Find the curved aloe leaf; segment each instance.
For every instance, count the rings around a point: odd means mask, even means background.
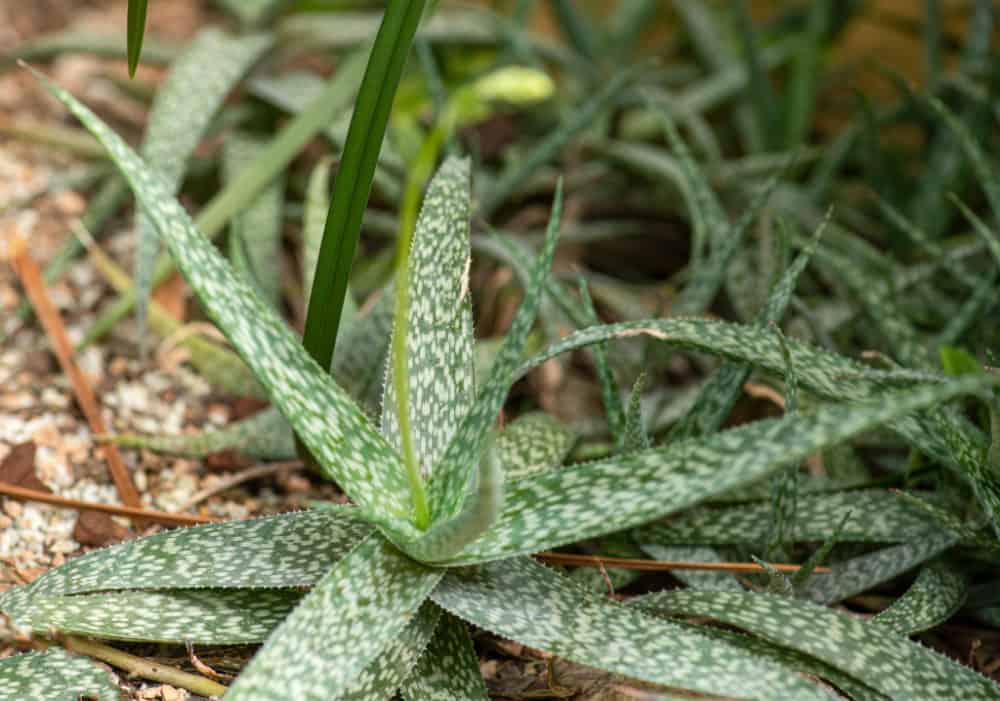
[[[911,635],[933,627],[947,620],[965,603],[968,592],[968,582],[964,575],[939,561],[925,566],[909,589],[888,607],[872,618],[871,623],[879,625],[903,635]]]
[[[196,230],[184,209],[173,199],[157,175],[149,170],[138,156],[94,114],[65,91],[44,79],[47,87],[104,144],[177,261],[180,268],[209,313],[254,372],[278,408],[286,416],[327,476],[336,481],[372,518],[405,535],[414,532],[410,519],[410,498],[403,466],[398,455],[372,427],[352,399],[309,357],[285,323],[233,271],[208,240]]]
[[[30,586],[31,596],[53,596],[142,587],[148,589],[196,588],[270,588],[312,586],[371,530],[370,526],[347,517],[341,512],[306,511],[251,520],[178,529],[127,542],[81,556],[45,573]]]
[[[776,469],[897,418],[965,394],[984,390],[983,381],[972,376],[948,383],[881,395],[877,401],[827,405],[812,413],[760,421],[701,439],[577,466],[516,481],[507,486],[505,506],[493,528],[446,564],[461,565],[530,553],[642,524],[695,504],[707,498],[760,478]]]
[[[179,190],[186,165],[223,100],[237,82],[274,42],[268,35],[254,35],[233,39],[211,28],[200,33],[172,67],[152,106],[145,137],[140,153],[145,162],[158,173],[172,196]],[[156,228],[141,214],[137,223],[138,240],[135,263],[135,277],[140,333],[144,333],[147,308],[152,287],[153,269],[159,246]]]
[[[587,591],[541,565],[523,557],[450,573],[431,595],[435,602],[455,615],[496,634],[553,653],[570,660],[646,681],[726,696],[763,699],[824,699],[823,692],[788,670],[680,626],[663,623],[636,610]]]
[[[705,616],[742,628],[773,643],[807,654],[846,673],[891,698],[908,699],[948,699],[961,698],[1000,699],[1000,686],[971,669],[897,635],[853,617],[813,604],[773,595],[747,593],[679,591],[651,594],[635,603],[643,608],[675,614]]]
[[[256,590],[236,589],[176,589],[164,591],[135,591],[88,594],[73,596],[30,596],[21,607],[13,607],[9,614],[15,622],[43,635],[54,632],[99,637],[104,639],[174,643],[188,642],[215,645],[251,644],[261,642],[288,616],[303,596],[300,591],[283,589]]]
[[[950,533],[932,530],[909,542],[856,557],[833,565],[832,572],[822,577],[816,577],[803,591],[803,597],[822,603],[834,603],[872,588],[906,572],[947,550],[958,542],[958,537]]]
[[[0,699],[7,701],[45,700],[50,701],[78,701],[82,697],[89,697],[99,701],[121,701],[122,693],[112,676],[105,670],[83,657],[74,656],[56,647],[47,651],[22,654],[0,660]]]
[[[824,541],[835,533],[846,515],[851,514],[838,537],[839,542],[893,543],[909,540],[927,531],[926,516],[888,491],[876,490],[861,490],[829,493],[803,494],[798,497],[796,511],[787,539],[797,542]],[[638,530],[634,537],[641,543],[665,545],[681,544],[702,545],[738,544],[752,546],[758,545],[767,539],[771,502],[762,501],[723,507],[710,507],[694,510],[666,524],[659,524]]]
[[[465,701],[488,701],[487,691],[480,671],[479,660],[472,646],[466,626],[452,615],[445,613],[440,620],[429,645],[410,674],[400,688],[401,697],[406,701],[451,701],[456,698]]]
[[[364,541],[333,568],[269,638],[227,693],[227,701],[269,701],[292,698],[303,701],[326,701],[347,692],[360,682],[366,668],[382,654],[417,615],[422,603],[443,575],[443,571],[429,569],[405,557],[377,534]]]
[[[542,412],[533,412],[521,416],[508,424],[496,437],[495,446],[500,464],[503,469],[504,479],[508,482],[559,467],[570,453],[578,440],[578,436],[573,429],[560,423],[549,415]]]

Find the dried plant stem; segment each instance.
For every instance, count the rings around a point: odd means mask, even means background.
[[[217,522],[221,519],[184,514],[178,514],[127,506],[123,506],[84,501],[65,497],[0,482],[0,495],[30,501],[83,511],[92,511],[127,517],[137,521],[175,526],[196,525]]]
[[[98,434],[108,433],[95,395],[86,377],[74,360],[73,349],[60,316],[49,298],[37,263],[27,250],[21,250],[13,258],[11,263],[33,305],[61,366],[71,383],[79,405],[93,433]],[[116,446],[106,442],[101,447],[120,497],[127,506],[140,508],[142,503],[136,488]]]
[[[703,562],[681,561],[661,561],[621,558],[547,552],[538,553],[535,557],[547,563],[597,567],[607,567],[646,571],[669,571],[673,570],[714,571],[742,573],[749,572],[762,572],[766,570],[762,565],[752,562]],[[801,566],[790,564],[769,564],[770,568],[780,572],[793,573],[799,570]],[[815,567],[813,573],[828,573],[832,571],[829,567]]]
[[[131,675],[185,689],[197,694],[208,697],[221,697],[226,691],[226,687],[212,680],[130,654],[97,642],[76,637],[69,637],[63,642],[69,651],[103,661],[127,672]]]

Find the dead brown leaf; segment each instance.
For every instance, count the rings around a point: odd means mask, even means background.
[[[17,486],[44,492],[52,492],[37,476],[35,469],[35,459],[36,447],[33,442],[26,442],[14,446],[12,450],[0,464],[0,481]]]
[[[132,537],[132,532],[115,522],[110,515],[96,512],[84,511],[79,514],[72,535],[73,539],[83,545],[101,547],[122,541]]]

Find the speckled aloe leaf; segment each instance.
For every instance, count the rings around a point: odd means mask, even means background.
[[[289,459],[295,456],[294,435],[289,424],[277,409],[269,408],[219,429],[192,434],[151,436],[132,434],[120,434],[109,436],[108,440],[122,446],[151,450],[156,452],[193,457],[203,457],[215,452],[234,449],[245,455],[267,460]]]
[[[710,547],[679,545],[661,545],[645,542],[640,542],[640,549],[655,560],[675,560],[712,563],[725,561],[723,557],[716,549]],[[701,590],[744,591],[736,577],[728,573],[708,571],[679,571],[670,573],[690,588]]]
[[[471,407],[474,399],[472,310],[467,276],[470,264],[469,233],[471,173],[469,160],[453,157],[444,162],[429,183],[414,231],[409,257],[409,299],[406,341],[410,423],[415,456],[425,476],[433,474],[433,468]],[[402,450],[397,414],[395,383],[387,380],[382,403],[382,433],[397,450]]]
[[[385,377],[384,366],[389,347],[393,318],[394,287],[391,283],[381,291],[366,313],[360,312],[356,322],[344,327],[339,333],[331,370],[334,377],[365,410],[375,415],[381,400],[382,384]]]
[[[724,364],[701,389],[695,404],[690,411],[671,431],[671,438],[678,439],[713,433],[721,427],[741,393],[751,371],[750,364],[729,361]],[[772,291],[764,307],[758,315],[757,325],[763,327],[780,322],[791,299],[799,277],[805,269],[826,226],[828,220],[824,220],[810,243],[787,269]]]
[[[578,436],[575,431],[544,412],[533,412],[523,415],[512,421],[497,434],[495,446],[500,462],[503,467],[505,480],[510,481],[559,467],[570,453],[578,440]]]
[[[517,481],[507,486],[505,506],[493,528],[447,563],[455,565],[472,563],[529,553],[643,524],[760,478],[782,466],[902,416],[961,395],[984,390],[982,380],[972,377],[906,391],[882,394],[877,401],[826,405],[813,412],[753,423],[702,439],[692,439],[665,447],[575,466]]]
[[[346,556],[333,568],[269,638],[227,693],[225,701],[277,701],[287,699],[306,701],[327,701],[349,691],[360,681],[365,669],[383,653],[417,615],[422,603],[443,575],[443,571],[427,568],[404,556],[379,535],[372,535]]]
[[[959,540],[955,535],[934,529],[906,543],[883,549],[831,565],[834,572],[820,577],[816,576],[803,591],[804,597],[820,603],[835,603],[888,581],[906,572],[940,554],[956,544]]]
[[[237,273],[256,288],[263,299],[276,308],[280,300],[281,288],[281,254],[280,247],[283,223],[282,212],[284,193],[284,178],[280,175],[255,197],[253,203],[234,217],[230,224],[228,245],[230,259]],[[269,143],[259,138],[237,133],[228,136],[223,151],[223,178],[228,183],[235,181],[244,169],[250,167],[267,149]]]
[[[646,375],[643,371],[637,378],[633,386],[626,412],[624,438],[624,450],[628,452],[647,449],[653,445],[645,427],[642,412],[642,396]]]
[[[625,442],[625,409],[622,403],[620,390],[608,360],[607,353],[604,344],[596,344],[590,349],[605,411],[608,430],[617,449],[623,450]],[[581,302],[580,307],[587,320],[586,326],[600,323],[585,278],[578,272],[578,286]]]
[[[440,608],[428,601],[421,606],[417,614],[396,638],[392,640],[380,656],[369,665],[348,689],[336,697],[336,701],[385,701],[394,697],[395,693],[411,674],[418,663],[439,626],[439,621],[442,617]]]
[[[272,44],[274,39],[266,35],[251,35],[239,38],[230,38],[213,28],[201,32],[173,65],[152,106],[145,137],[140,153],[150,168],[155,169],[172,197],[179,190],[186,165],[222,101],[240,79]],[[137,225],[138,239],[134,274],[138,299],[137,313],[143,328],[151,290],[154,264],[159,248],[157,230],[141,213]]]
[[[804,542],[826,540],[836,531],[845,515],[851,514],[838,538],[842,542],[891,543],[905,541],[925,533],[928,525],[926,516],[891,493],[883,490],[860,490],[829,493],[802,494],[798,497],[796,511],[788,536],[791,541]],[[758,545],[766,540],[771,503],[765,501],[722,507],[706,507],[694,510],[668,523],[652,525],[638,530],[635,535],[639,542],[664,545],[678,544],[709,545],[731,544]]]
[[[561,184],[557,188],[543,248],[533,268],[531,280],[525,291],[524,297],[502,346],[493,364],[490,376],[476,398],[475,404],[465,416],[434,469],[434,477],[429,484],[429,498],[435,519],[450,519],[460,513],[473,468],[478,464],[484,443],[494,424],[515,378],[515,372],[521,360],[537,311],[556,246],[562,211],[562,191]]]
[[[178,529],[127,542],[81,556],[45,573],[30,586],[31,596],[50,596],[133,588],[158,589],[210,587],[217,588],[269,588],[311,586],[372,530],[365,523],[348,518],[343,512],[304,511],[250,520]]]
[[[43,78],[48,89],[101,141],[133,189],[142,207],[169,247],[183,274],[198,294],[203,306],[242,356],[318,462],[324,474],[333,479],[374,520],[407,536],[416,531],[410,520],[411,504],[403,466],[398,455],[372,427],[355,403],[304,350],[283,320],[240,279],[207,239],[196,230],[184,209],[173,199],[164,184],[120,138],[71,95]]]
[[[911,635],[929,629],[946,621],[965,603],[968,593],[968,581],[962,573],[940,561],[935,561],[922,568],[916,579],[907,591],[889,606],[871,619],[872,624],[878,625],[903,635]]]
[[[53,648],[47,651],[27,653],[0,660],[0,701],[77,701],[88,696],[98,701],[121,701],[123,695],[113,678],[107,671],[83,657],[72,655],[58,648]]]
[[[635,603],[642,607],[671,614],[705,616],[746,630],[773,643],[810,655],[848,674],[876,690],[896,699],[1000,699],[1000,687],[971,669],[893,633],[853,617],[814,604],[767,594],[679,590],[648,595]]]
[[[9,614],[15,622],[41,634],[58,633],[91,636],[114,640],[177,643],[187,642],[216,645],[260,643],[284,620],[302,598],[301,591],[286,589],[251,590],[247,589],[172,589],[163,591],[121,591],[71,596],[33,596],[25,599],[23,607],[15,607]]]
[[[445,612],[440,619],[432,639],[415,667],[400,686],[400,694],[404,701],[452,701],[458,699],[465,701],[488,701],[487,692],[480,669],[479,662],[464,622]]]
[[[682,627],[660,621],[585,589],[530,559],[518,558],[450,573],[432,593],[433,600],[451,613],[491,632],[584,665],[592,666],[646,681],[731,697],[763,699],[824,699],[818,688],[783,668]]]

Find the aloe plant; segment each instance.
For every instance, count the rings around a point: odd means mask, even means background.
[[[878,373],[828,353],[776,339],[770,330],[709,322],[672,320],[584,330],[521,367],[524,350],[542,296],[559,229],[562,196],[557,192],[544,243],[516,316],[484,382],[474,377],[472,326],[465,273],[469,256],[470,164],[454,157],[444,163],[428,187],[408,264],[407,345],[411,353],[405,375],[389,376],[379,429],[311,357],[250,283],[238,275],[193,225],[163,180],[87,109],[59,87],[48,86],[106,147],[208,313],[228,337],[328,478],[338,482],[354,506],[169,532],[89,554],[2,596],[0,610],[42,635],[54,630],[118,639],[218,643],[267,639],[225,696],[231,700],[385,698],[400,688],[405,698],[486,698],[463,621],[575,661],[655,683],[741,698],[824,698],[822,690],[796,673],[810,657],[882,693],[912,695],[924,688],[951,688],[987,698],[1000,697],[994,685],[897,636],[889,646],[904,661],[866,670],[851,656],[830,654],[810,637],[791,644],[803,657],[776,656],[645,613],[648,608],[696,610],[702,601],[718,603],[705,612],[729,620],[732,597],[650,600],[646,608],[623,606],[578,585],[526,557],[535,552],[639,526],[773,474],[785,465],[888,422],[910,436],[906,417],[961,395],[982,393],[992,382],[983,374],[947,379],[927,373]],[[637,334],[698,347],[738,360],[787,371],[790,357],[802,386],[849,403],[833,403],[711,435],[649,448],[640,447],[603,460],[505,478],[505,471],[518,469],[518,454],[532,455],[530,435],[504,448],[493,427],[512,383],[525,368],[565,349]],[[746,616],[731,619],[768,639],[788,644],[775,626],[787,624],[800,609],[747,594]],[[418,471],[410,474],[400,451],[407,429],[392,395],[403,383],[410,393],[408,429]],[[868,646],[888,634],[838,623],[846,641]],[[415,492],[425,490],[429,522],[419,522]],[[0,663],[0,680],[12,679],[23,659]],[[558,467],[560,451],[544,457]],[[814,614],[802,604],[803,620]]]

